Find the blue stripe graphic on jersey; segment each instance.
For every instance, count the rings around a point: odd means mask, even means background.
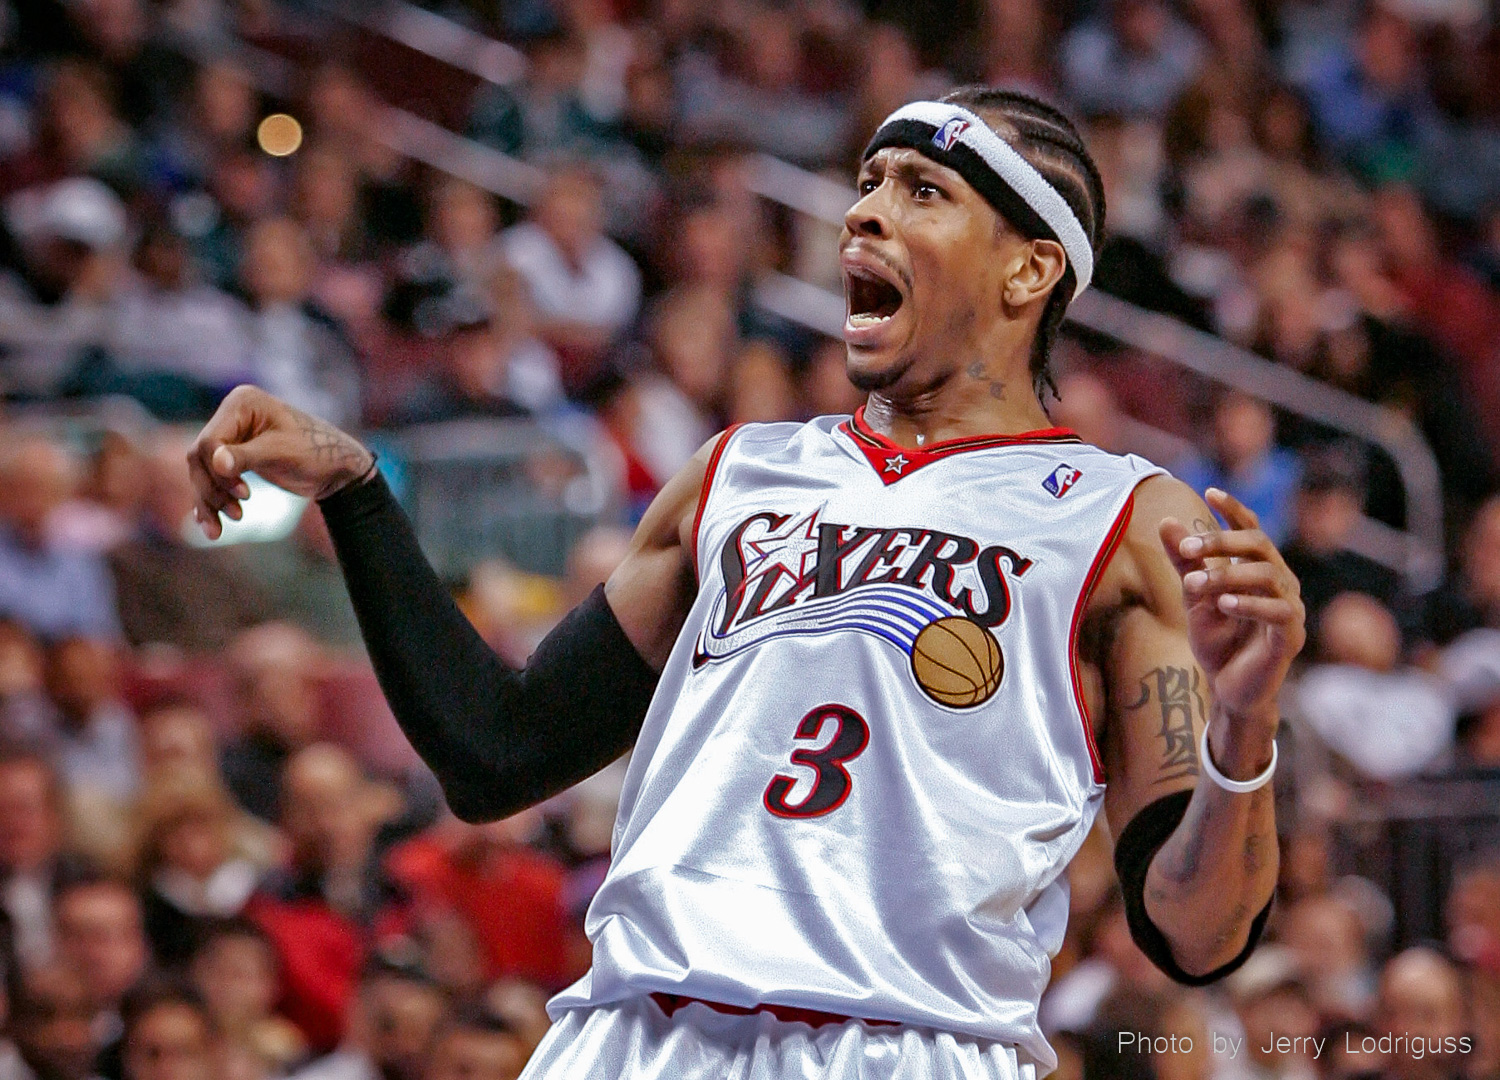
[[[708,628],[700,636],[696,652],[699,663],[727,658],[768,640],[789,636],[824,634],[839,631],[859,631],[883,638],[909,655],[919,631],[932,622],[958,613],[956,608],[945,606],[903,587],[892,586],[868,586],[855,593],[824,602],[809,602],[757,618],[724,635],[713,632],[724,598],[720,596]]]

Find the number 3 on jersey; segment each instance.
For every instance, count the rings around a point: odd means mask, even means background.
[[[852,778],[844,766],[864,752],[869,740],[869,728],[865,719],[852,709],[842,704],[825,704],[816,707],[801,718],[793,737],[798,740],[816,741],[830,723],[835,727],[833,737],[820,749],[796,749],[791,752],[790,763],[815,769],[817,776],[810,791],[796,804],[788,802],[788,798],[798,779],[779,772],[773,777],[764,793],[763,802],[769,812],[778,817],[795,819],[812,818],[830,813],[844,803],[852,785]]]

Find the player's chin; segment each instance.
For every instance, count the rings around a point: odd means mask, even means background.
[[[866,392],[888,388],[899,380],[910,366],[907,356],[908,335],[901,312],[878,321],[852,315],[845,322],[844,337],[847,349],[847,374],[853,384]]]

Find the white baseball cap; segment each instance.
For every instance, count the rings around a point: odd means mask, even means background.
[[[90,177],[71,177],[49,185],[30,188],[17,193],[8,200],[5,210],[8,225],[13,233],[22,240],[53,238],[72,241],[96,250],[114,247],[126,237],[127,215],[123,202],[107,185]]]

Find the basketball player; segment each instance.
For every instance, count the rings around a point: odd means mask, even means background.
[[[1064,870],[1103,806],[1135,938],[1161,968],[1183,983],[1210,982],[1243,961],[1261,931],[1278,871],[1272,798],[1278,689],[1305,636],[1297,583],[1249,511],[1221,491],[1201,498],[1144,460],[1110,455],[1049,424],[1040,400],[1049,346],[1069,301],[1088,284],[1105,212],[1098,174],[1072,125],[1051,107],[1019,94],[966,90],[893,113],[869,143],[841,240],[849,375],[870,397],[857,415],[731,429],[710,442],[652,503],[619,570],[549,635],[519,673],[487,650],[443,591],[365,449],[350,437],[251,388],[231,394],[189,455],[203,525],[211,536],[240,511],[246,469],[321,501],[378,674],[397,716],[463,818],[497,818],[564,788],[634,745],[615,829],[612,867],[588,914],[594,968],[550,1004],[556,1022],[525,1073],[528,1078],[1036,1078],[1056,1064],[1036,1017],[1068,911]]]

